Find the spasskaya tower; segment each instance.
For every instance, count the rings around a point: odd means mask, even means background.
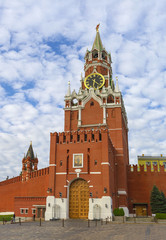
[[[87,218],[91,219],[98,218],[112,217],[112,210],[116,207],[122,207],[128,216],[128,201],[127,174],[126,167],[129,163],[128,150],[128,131],[127,118],[122,96],[118,84],[117,77],[115,86],[112,75],[111,58],[111,54],[107,52],[102,43],[99,32],[99,24],[96,28],[96,36],[91,51],[87,50],[85,55],[84,76],[81,76],[80,87],[77,94],[75,90],[71,91],[70,82],[68,84],[68,88],[65,99],[64,115],[65,113],[64,129],[64,133],[51,133],[50,156],[50,175],[49,188],[54,190],[47,196],[47,204],[52,205],[59,210],[62,218]],[[46,219],[49,219],[52,210],[47,207],[46,212]]]

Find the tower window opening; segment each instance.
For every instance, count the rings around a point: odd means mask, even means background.
[[[69,153],[69,149],[67,149],[67,153]]]
[[[94,57],[92,58],[98,58],[98,51],[94,51],[92,56]]]
[[[95,160],[94,163],[94,165],[97,165],[97,160]]]
[[[60,162],[60,166],[62,166],[62,159]]]
[[[88,148],[88,153],[90,153],[90,148]]]
[[[102,56],[103,57],[101,58],[106,59],[106,55],[103,51]]]
[[[94,134],[92,134],[92,141],[94,141]]]
[[[73,139],[73,135],[70,135],[70,141],[71,143]]]
[[[81,141],[80,140],[80,135],[78,133],[77,138],[77,142]]]
[[[63,142],[67,141],[66,140],[66,136],[64,134],[63,136]]]
[[[102,139],[102,136],[100,132],[99,134],[99,141],[103,140]]]
[[[87,134],[85,134],[84,137],[84,141],[87,141]]]

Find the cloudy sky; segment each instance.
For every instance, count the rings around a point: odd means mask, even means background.
[[[129,141],[130,163],[137,163],[137,155],[145,154],[152,155],[166,154],[166,26],[166,5],[165,0],[151,0],[147,1],[141,0],[60,0],[0,0],[0,180],[19,175],[24,154],[28,149],[30,141],[32,141],[34,150],[39,159],[39,169],[48,166],[49,160],[49,150],[50,132],[63,131],[63,116],[64,96],[67,90],[67,82],[71,81],[71,88],[78,92],[80,85],[80,76],[83,71],[85,50],[91,49],[96,33],[95,27],[100,22],[100,33],[103,44],[112,56],[113,80],[118,75],[120,89],[123,95],[128,117],[129,129]]]

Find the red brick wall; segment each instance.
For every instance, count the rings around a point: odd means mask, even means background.
[[[155,185],[166,194],[166,186],[165,181],[166,177],[166,173],[163,166],[160,166],[160,172],[157,171],[157,167],[154,167],[154,172],[152,172],[150,167],[151,166],[147,167],[147,172],[144,171],[144,167],[140,165],[140,171],[141,172],[137,171],[137,166],[134,166],[134,170],[132,173],[130,169],[131,167],[132,166],[128,166],[128,183],[129,209],[132,214],[133,210],[133,204],[136,203],[147,203],[148,205],[148,212],[149,216],[151,214],[150,203],[150,197],[151,191],[154,185]]]
[[[82,111],[81,113],[82,125],[93,124],[100,124],[98,123],[102,124],[103,122],[103,108],[101,108],[98,102],[93,99],[92,99],[86,103],[85,107]],[[93,102],[94,105],[91,106],[90,102]]]
[[[23,182],[21,181],[21,177],[18,177],[1,182],[0,183],[0,212],[10,211],[14,211],[14,197],[23,196],[29,197],[34,196],[47,196],[47,192],[49,176],[49,172],[48,168],[45,168],[32,173],[31,175],[31,179],[27,180],[29,181]]]
[[[14,200],[14,208],[15,212],[14,210],[16,216],[19,217],[33,217],[34,213],[33,215],[32,209],[36,209],[35,217],[36,215],[37,217],[37,208],[33,205],[45,205],[46,203],[46,197],[15,197]],[[22,214],[21,215],[20,209],[24,209],[24,213]],[[28,213],[26,215],[25,211],[25,208],[28,209]]]

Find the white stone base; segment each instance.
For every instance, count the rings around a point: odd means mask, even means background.
[[[103,196],[102,198],[90,198],[89,201],[89,212],[88,217],[90,220],[97,219],[103,219],[103,220],[107,218],[108,220],[112,220],[112,201],[111,197],[107,196]],[[68,219],[69,217],[69,212],[68,199],[66,198],[56,198],[53,196],[48,196],[46,201],[46,205],[45,220],[48,221],[51,219]]]
[[[46,201],[46,205],[45,220],[47,221],[51,219],[67,219],[68,217],[68,202],[67,198],[56,198],[53,196],[48,196]]]
[[[89,214],[88,218],[91,220],[96,219],[105,219],[112,220],[112,201],[111,197],[107,196],[103,196],[102,198],[90,198],[89,201]]]

